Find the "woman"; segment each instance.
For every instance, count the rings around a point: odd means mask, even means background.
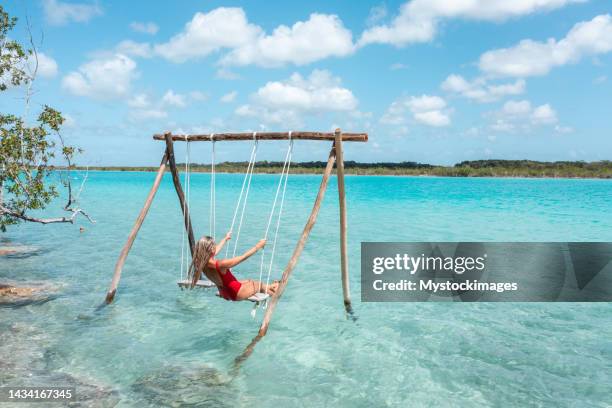
[[[266,293],[270,295],[274,294],[278,287],[277,281],[269,285],[264,284],[258,281],[250,280],[237,280],[231,272],[231,268],[245,261],[265,246],[266,240],[262,239],[255,246],[239,256],[227,259],[215,259],[216,255],[220,252],[223,247],[231,238],[231,233],[228,233],[217,246],[212,237],[208,236],[204,236],[197,242],[192,264],[190,265],[189,275],[192,279],[193,286],[200,278],[202,272],[219,288],[219,296],[227,300],[238,301],[245,300],[259,292]]]

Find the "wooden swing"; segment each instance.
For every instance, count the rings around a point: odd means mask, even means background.
[[[276,209],[279,195],[282,191],[272,246],[266,281],[266,288],[269,284],[274,263],[274,259],[284,203],[287,184],[293,152],[293,145],[292,132],[289,132],[289,142],[282,169],[263,239],[267,240]],[[253,145],[237,202],[233,214],[231,225],[229,231],[233,232],[237,219],[239,220],[236,238],[233,242],[234,248],[231,256],[235,258],[245,213],[254,169],[256,161],[258,147],[257,132],[253,132]],[[194,277],[189,275],[189,265],[187,265],[188,271],[184,273],[184,259],[185,229],[182,229],[181,248],[181,261],[180,278],[176,283],[182,290],[195,288],[208,289],[217,287],[215,283],[205,278],[201,278],[192,284]],[[210,135],[212,141],[210,198],[210,216],[209,223],[210,229],[209,236],[216,238],[216,174],[215,167],[216,163],[214,134]],[[263,303],[265,307],[269,294],[261,292],[263,279],[265,248],[261,252],[259,283],[258,291],[247,299],[255,303],[253,315],[259,305]],[[186,198],[184,205],[190,208],[190,173],[191,158],[190,151],[190,142],[186,141],[186,149],[184,175],[185,194]],[[228,258],[230,245],[226,245],[225,257]]]
[[[274,140],[302,140],[333,141],[332,146],[313,207],[291,257],[282,274],[277,291],[270,298],[258,333],[241,356],[236,359],[237,363],[249,356],[255,344],[266,334],[277,303],[284,291],[290,276],[304,248],[310,233],[316,221],[334,164],[336,162],[340,215],[340,243],[341,275],[344,305],[347,313],[352,314],[350,295],[347,256],[346,207],[342,142],[368,142],[368,133],[343,133],[338,128],[334,133],[318,132],[262,132],[255,135],[251,133],[222,133],[216,134],[174,135],[170,133],[153,135],[153,140],[165,141],[166,148],[154,181],[148,195],[116,263],[112,280],[105,299],[106,304],[111,303],[115,296],[125,261],[142,224],[149,210],[167,167],[169,166],[184,218],[184,225],[192,258],[195,248],[195,243],[188,205],[180,181],[174,153],[174,141],[188,142],[203,141],[215,142],[219,141]],[[197,287],[205,287],[210,284],[204,281]]]

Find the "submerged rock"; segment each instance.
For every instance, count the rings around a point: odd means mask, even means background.
[[[139,405],[145,403],[155,406],[177,407],[181,406],[200,407],[225,407],[236,406],[236,390],[232,385],[229,378],[221,375],[220,371],[210,367],[191,367],[171,366],[149,374],[138,379],[132,386],[132,390],[141,400]]]
[[[75,388],[75,401],[56,403],[45,402],[19,405],[41,407],[67,406],[84,407],[115,407],[120,401],[119,393],[107,385],[99,384],[94,380],[51,369],[47,360],[53,353],[49,347],[53,342],[46,332],[36,327],[19,322],[2,324],[0,321],[0,355],[4,357],[0,358],[0,384],[4,387],[71,387]]]
[[[39,251],[39,248],[33,246],[21,245],[0,245],[0,256],[17,255],[28,255],[36,253]]]
[[[57,298],[58,294],[58,288],[44,283],[28,283],[27,286],[23,286],[10,283],[0,283],[0,307],[18,307],[33,304],[41,304]]]

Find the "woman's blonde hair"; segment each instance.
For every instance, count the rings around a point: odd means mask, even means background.
[[[209,236],[202,236],[196,244],[192,262],[189,269],[189,276],[193,288],[200,278],[201,274],[208,263],[210,259],[214,257],[216,249],[216,245],[214,239]]]

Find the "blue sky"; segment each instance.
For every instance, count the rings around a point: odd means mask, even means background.
[[[69,118],[63,132],[69,141],[86,149],[79,163],[93,165],[155,165],[164,147],[150,135],[168,130],[180,133],[273,130],[330,130],[338,126],[347,131],[368,131],[371,142],[347,146],[347,159],[363,161],[415,161],[439,164],[486,158],[552,160],[612,160],[612,8],[609,1],[585,0],[463,0],[361,1],[257,2],[183,1],[174,3],[100,0],[96,2],[47,0],[9,3],[6,9],[21,20],[12,37],[25,40],[25,15],[29,17],[41,55],[33,106],[47,103],[61,110]],[[296,148],[295,160],[325,160],[328,145],[305,141]],[[1,95],[1,111],[23,112],[23,89],[13,89]],[[246,160],[249,144],[226,143],[218,149],[221,160]],[[261,159],[281,159],[283,143],[268,143],[261,153]],[[195,162],[209,162],[209,144],[194,147]]]

